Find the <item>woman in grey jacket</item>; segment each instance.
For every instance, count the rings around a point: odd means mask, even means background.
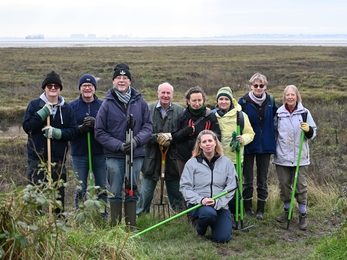
[[[302,150],[295,194],[296,199],[299,205],[299,229],[306,230],[308,225],[307,220],[306,208],[307,202],[307,167],[310,163],[308,140],[316,137],[316,125],[309,111],[303,107],[301,96],[295,85],[290,85],[285,88],[283,95],[283,105],[277,111],[275,119],[275,127],[277,139],[276,142],[276,153],[274,157],[274,163],[276,167],[280,190],[280,197],[284,204],[284,213],[275,219],[279,222],[286,222],[288,219],[292,189],[298,158],[300,143],[300,138],[303,130],[305,134]]]
[[[196,209],[191,212],[191,217],[196,220],[196,231],[199,236],[204,236],[209,225],[212,230],[212,240],[218,243],[223,243],[231,241],[232,220],[228,205],[229,201],[233,198],[236,187],[236,173],[234,165],[228,157],[224,156],[222,147],[215,133],[209,130],[204,130],[199,133],[197,138],[192,158],[186,162],[180,181],[180,190],[189,207],[191,207],[201,203],[203,206]],[[225,191],[230,191],[228,194],[213,201],[211,198]]]

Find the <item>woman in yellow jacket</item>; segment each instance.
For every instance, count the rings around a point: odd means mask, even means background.
[[[216,97],[217,103],[216,107],[213,111],[217,118],[221,132],[221,141],[225,156],[231,159],[236,168],[236,151],[232,151],[232,147],[229,146],[232,140],[233,132],[236,132],[237,128],[237,111],[243,114],[240,116],[241,120],[240,128],[241,134],[235,137],[240,143],[241,164],[243,161],[243,156],[244,146],[252,142],[255,134],[249,120],[247,114],[243,112],[241,107],[233,96],[232,90],[228,87],[223,87],[218,90]],[[232,213],[234,213],[234,205],[235,201],[231,201],[229,207]]]

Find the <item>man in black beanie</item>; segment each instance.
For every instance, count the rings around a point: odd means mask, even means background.
[[[66,174],[65,163],[68,147],[68,141],[74,139],[78,132],[78,127],[75,118],[73,110],[69,104],[64,102],[64,98],[60,95],[60,91],[64,88],[60,76],[53,71],[47,74],[42,84],[43,93],[38,98],[31,100],[27,107],[22,126],[28,136],[27,147],[28,160],[27,177],[30,184],[38,184],[39,180],[46,181],[47,169],[40,169],[41,162],[46,162],[49,155],[52,163],[51,174],[53,181],[53,185],[59,192],[58,200],[61,200],[61,207],[56,207],[55,211],[59,217],[64,210],[64,199],[65,195],[64,186],[58,184],[57,180],[62,180],[66,183]],[[49,142],[52,148],[49,152],[47,147]]]
[[[133,159],[132,163],[133,175],[133,185],[130,190],[134,193],[125,191],[124,202],[125,219],[128,228],[136,228],[136,205],[139,195],[137,185],[139,178],[145,152],[144,146],[148,141],[152,133],[152,118],[148,106],[146,102],[138,91],[131,87],[131,76],[129,68],[126,64],[122,63],[114,67],[113,82],[113,87],[108,91],[96,117],[95,124],[95,138],[103,147],[104,154],[106,158],[106,165],[108,181],[110,185],[110,192],[114,195],[108,198],[110,202],[111,222],[114,225],[121,221],[123,200],[123,184],[125,180],[125,170],[128,166],[130,162],[125,161],[127,155],[131,155],[133,150]],[[133,137],[131,141],[126,141],[126,133],[128,129],[127,121],[133,116]],[[131,182],[127,177],[127,185]]]

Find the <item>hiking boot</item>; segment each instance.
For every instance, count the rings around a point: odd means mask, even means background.
[[[308,225],[307,216],[307,214],[305,213],[301,213],[299,216],[299,229],[302,230],[306,230]]]
[[[252,199],[248,199],[250,200],[244,200],[244,206],[245,212],[244,216],[247,217],[253,217],[254,215],[254,214],[252,210]]]
[[[261,200],[258,200],[258,202],[256,214],[256,219],[258,220],[262,220],[265,218],[263,217],[265,205],[266,202]]]
[[[276,221],[282,223],[283,223],[287,222],[289,213],[289,209],[284,208],[284,213],[280,216],[276,218]]]

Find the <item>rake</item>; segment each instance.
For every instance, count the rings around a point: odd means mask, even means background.
[[[160,203],[154,204],[153,207],[153,215],[155,216],[157,212],[158,217],[159,217],[162,215],[165,219],[166,213],[167,210],[168,216],[170,216],[169,205],[168,203],[163,203],[164,182],[165,178],[166,162],[166,155],[169,149],[169,145],[168,147],[166,147],[159,145],[159,149],[161,153],[161,158],[160,177]]]

